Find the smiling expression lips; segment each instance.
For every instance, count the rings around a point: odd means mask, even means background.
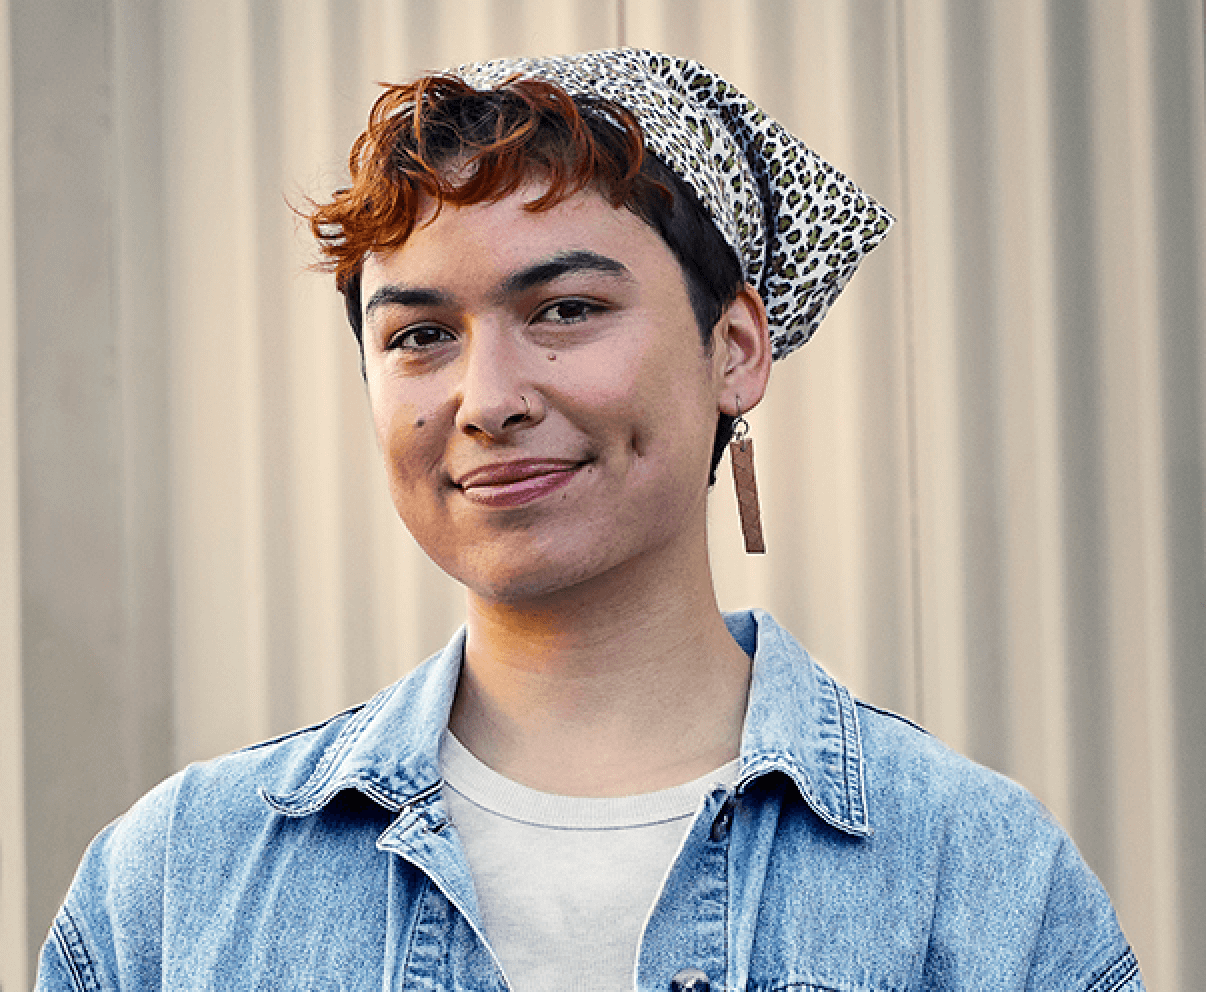
[[[558,459],[522,459],[479,467],[456,479],[455,485],[470,501],[484,506],[507,507],[519,506],[531,502],[556,490],[569,483],[585,463]]]

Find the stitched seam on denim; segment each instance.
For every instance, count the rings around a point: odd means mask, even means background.
[[[1112,992],[1120,988],[1138,972],[1138,962],[1133,953],[1132,949],[1128,946],[1117,958],[1098,975],[1094,977],[1086,992]]]
[[[742,795],[752,782],[770,772],[779,772],[789,777],[798,792],[810,809],[822,822],[851,836],[864,837],[870,836],[872,832],[869,826],[849,821],[834,814],[811,787],[811,779],[797,764],[778,754],[755,754],[747,764],[747,772],[738,783],[737,792]],[[765,760],[765,768],[757,767]]]
[[[61,953],[71,972],[73,983],[84,992],[100,992],[102,987],[95,973],[95,968],[77,924],[64,905],[55,921],[53,931]]]
[[[402,978],[405,984],[410,974],[411,960],[424,909],[425,901],[434,883],[426,874],[422,872],[424,879],[424,888],[418,895],[416,902],[416,911],[412,917],[406,949],[402,961]]]
[[[725,840],[724,866],[725,878],[725,900],[723,933],[724,937],[724,951],[723,955],[725,986],[730,973],[732,962],[732,947],[730,939],[730,929],[733,894],[732,885],[732,838],[734,822],[737,818],[737,812],[734,808],[730,813],[731,819],[729,830]],[[736,802],[731,793],[726,802]]]
[[[447,825],[447,820],[432,816],[424,809],[439,792],[443,784],[442,779],[416,795],[401,806],[395,819],[378,838],[378,848],[387,834],[399,839],[422,821],[426,820],[429,829],[436,833]]]
[[[409,809],[418,813],[418,807],[425,805],[439,793],[443,785],[443,779],[439,779],[434,783],[409,798],[403,805],[403,809]]]
[[[409,802],[393,790],[385,787],[375,778],[364,778],[353,784],[356,789],[376,802],[383,807],[393,812],[398,812],[407,805],[412,805],[419,797],[415,797]]]
[[[933,736],[925,727],[909,718],[893,711],[859,699],[855,699],[855,705],[885,717],[905,724],[929,737]]]
[[[327,779],[333,767],[348,753],[363,734],[369,723],[392,693],[394,686],[369,701],[358,715],[360,719],[353,719],[340,733],[335,742],[326,748],[309,780],[310,787],[301,794],[308,799],[321,792],[329,783]]]
[[[842,742],[841,759],[841,772],[846,806],[844,812],[846,819],[851,821],[855,819],[853,809],[853,798],[850,787],[848,763],[849,759],[849,751],[848,730],[846,724],[846,714],[840,690],[831,685],[836,697],[836,706]]]
[[[282,797],[261,787],[259,793],[273,808],[284,815],[301,816],[309,815],[326,805],[334,795],[345,787],[344,782],[334,783],[331,779],[332,770],[352,749],[376,714],[381,710],[397,688],[397,682],[375,696],[367,703],[346,712],[353,716],[348,725],[341,730],[335,741],[326,747],[317,765],[303,785]],[[356,780],[349,777],[346,784],[353,787]],[[317,728],[328,725],[333,721],[328,721]]]
[[[304,727],[296,728],[280,735],[236,749],[230,754],[241,754],[260,750],[320,731],[346,717],[353,717],[366,707],[369,703],[359,703],[335,714],[319,722]]]
[[[863,827],[869,826],[864,802],[865,796],[863,790],[860,730],[852,697],[847,689],[835,684],[843,730],[843,773],[847,796],[848,812],[849,819]]]
[[[326,807],[337,794],[353,789],[375,802],[384,809],[395,813],[422,800],[437,786],[429,787],[408,799],[394,790],[382,786],[378,778],[366,775],[344,777],[330,783],[322,790],[303,804],[283,803],[261,788],[259,793],[272,808],[283,815],[298,818],[311,815]]]
[[[851,713],[855,728],[855,753],[854,757],[857,764],[857,783],[863,825],[870,836],[874,834],[874,830],[869,805],[869,796],[866,779],[866,771],[867,767],[862,747],[862,726],[857,713],[857,703],[852,694],[848,694],[851,707]]]

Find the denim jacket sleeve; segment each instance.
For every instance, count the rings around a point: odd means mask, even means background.
[[[919,974],[903,984],[924,989],[1007,988],[1036,992],[1138,992],[1143,988],[1136,958],[1120,928],[1108,895],[1065,832],[1032,795],[1014,782],[959,755],[899,717],[862,705],[859,714],[867,765],[870,806],[875,813],[876,834],[867,841],[867,873],[885,879],[879,890],[908,896],[890,904],[881,896],[866,900],[863,910],[883,934],[916,931],[922,956]],[[851,867],[862,858],[857,854],[846,861]]]
[[[1033,955],[1026,988],[1037,990],[1071,988],[1083,988],[1088,992],[1143,992],[1143,985],[1136,957],[1123,938],[1112,907],[1100,884],[1069,838],[1064,836],[1053,865],[1043,921]],[[1085,962],[1097,962],[1086,975]]]
[[[171,811],[180,776],[168,780],[140,800],[130,811],[102,831],[88,848],[65,901],[55,919],[41,953],[36,992],[115,990],[121,988],[154,989],[160,985],[163,920],[163,869],[170,836]]]

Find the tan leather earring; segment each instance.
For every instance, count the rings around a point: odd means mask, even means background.
[[[741,527],[746,553],[766,553],[755,472],[753,446],[748,423],[742,415],[738,399],[732,439],[729,445],[729,452]]]

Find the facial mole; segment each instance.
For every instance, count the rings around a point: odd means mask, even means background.
[[[426,422],[425,417],[419,417],[415,422],[415,428],[421,428],[425,426]]]

